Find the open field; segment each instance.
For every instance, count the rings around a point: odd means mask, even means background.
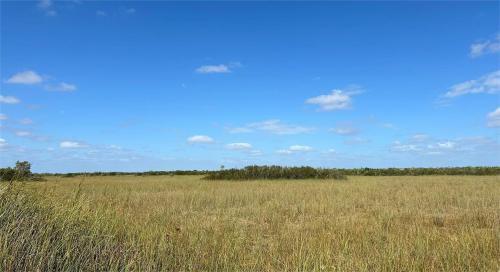
[[[200,180],[201,176],[111,176],[107,177],[49,177],[46,182],[33,182],[10,188],[3,184],[0,202],[0,257],[4,270],[111,270],[155,271],[160,270],[183,271],[449,271],[499,271],[500,264],[500,178],[496,176],[442,176],[368,177],[356,176],[343,180],[244,181],[212,181]]]

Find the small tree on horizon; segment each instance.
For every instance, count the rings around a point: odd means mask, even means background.
[[[32,175],[31,170],[31,163],[27,161],[16,161],[15,169],[17,177],[20,179],[24,179],[28,178]]]

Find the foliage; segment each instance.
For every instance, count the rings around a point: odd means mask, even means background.
[[[288,169],[283,171],[288,171],[290,177],[277,177],[275,178],[282,179],[309,178],[332,178],[328,175],[333,175],[333,178],[343,178],[340,176],[412,176],[435,175],[500,175],[500,167],[455,167],[433,168],[354,168],[350,169],[334,168],[326,168],[316,169],[309,167],[292,167],[270,166],[250,166],[243,169],[226,169],[221,166],[220,170],[216,171],[204,170],[185,170],[163,171],[129,172],[93,172],[57,173],[44,173],[39,175],[48,176],[60,176],[64,177],[87,176],[121,176],[125,175],[146,176],[160,176],[165,175],[169,176],[178,175],[206,175],[208,179],[214,179],[214,177],[224,177],[224,179],[255,179],[254,177],[244,178],[245,174],[254,175],[258,175],[259,168],[268,169],[273,169],[261,171],[281,172],[277,168]],[[264,179],[273,174],[263,174],[262,178]],[[2,172],[0,168],[0,177]],[[250,171],[244,169],[251,169]],[[7,172],[11,170],[4,170]],[[236,178],[229,178],[233,176]],[[285,176],[289,175],[283,174]]]
[[[15,168],[8,167],[6,168],[0,168],[0,181],[7,181],[24,180],[28,180],[33,179],[34,176],[31,172],[31,164],[27,161],[17,161],[15,167]]]
[[[330,169],[318,169],[310,167],[293,167],[271,166],[248,166],[242,169],[230,169],[211,172],[203,178],[209,180],[245,180],[268,179],[345,179],[345,176],[336,170]]]
[[[500,167],[444,167],[440,168],[366,168],[344,169],[337,169],[345,175],[356,176],[413,176],[436,175],[500,175]]]

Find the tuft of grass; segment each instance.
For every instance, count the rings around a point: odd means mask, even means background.
[[[22,188],[7,192],[7,186],[3,186],[0,198],[0,258],[3,271],[76,271],[299,271],[498,271],[500,251],[500,182],[497,176],[460,176],[350,177],[346,181],[328,180],[291,180],[287,182],[270,180],[243,182],[200,180],[200,176],[154,176],[148,177],[126,176],[70,178],[48,177],[47,182],[29,183]]]

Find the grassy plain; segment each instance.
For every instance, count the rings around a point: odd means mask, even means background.
[[[500,264],[500,176],[436,176],[370,177],[352,176],[345,180],[211,181],[200,180],[201,176],[109,176],[105,177],[77,177],[71,178],[51,177],[45,182],[29,183],[9,189],[3,184],[0,199],[0,256],[4,270],[54,270],[218,271],[499,271]]]

